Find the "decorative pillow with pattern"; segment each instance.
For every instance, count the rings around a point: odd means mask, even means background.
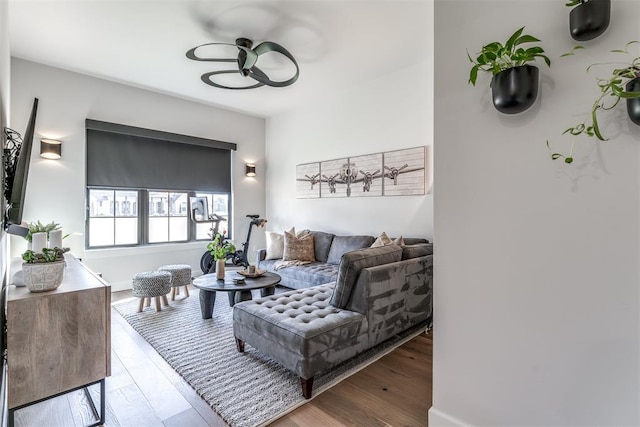
[[[283,260],[286,261],[296,260],[301,261],[307,261],[311,262],[315,261],[314,250],[314,243],[313,234],[308,230],[303,230],[296,235],[295,233],[284,231],[284,249]]]

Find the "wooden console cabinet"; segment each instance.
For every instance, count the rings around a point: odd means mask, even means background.
[[[6,309],[7,335],[7,394],[9,418],[13,419],[13,411],[30,404],[92,384],[101,383],[101,409],[104,409],[104,378],[110,375],[110,314],[111,289],[109,285],[70,254],[65,254],[66,265],[63,282],[56,290],[32,294],[26,287],[9,286],[7,290]]]

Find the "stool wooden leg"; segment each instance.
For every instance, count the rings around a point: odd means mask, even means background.
[[[171,289],[171,300],[174,301],[175,299],[176,289],[177,288],[173,287]]]
[[[144,300],[145,300],[144,298],[140,298],[139,301],[138,310],[136,311],[141,312],[142,312],[144,304]]]
[[[154,297],[155,301],[155,305],[156,311],[157,312],[161,311],[161,307],[160,298],[161,297],[158,296]]]
[[[188,287],[186,284],[184,287],[185,295],[185,297],[189,297],[189,294]]]
[[[150,307],[151,303],[151,299],[150,297],[146,297],[146,307]]]
[[[167,296],[165,295],[163,295],[161,296],[162,300],[164,306],[168,306],[169,305],[168,303]]]

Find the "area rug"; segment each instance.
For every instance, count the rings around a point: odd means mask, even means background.
[[[232,310],[225,295],[220,295],[216,300],[212,319],[202,319],[199,304],[199,295],[196,289],[188,298],[170,301],[170,306],[157,313],[151,306],[137,314],[138,298],[115,303],[114,307],[135,330],[139,333],[231,427],[249,427],[265,425],[308,401],[302,397],[299,378],[262,353],[247,345],[243,354],[236,350],[232,324]],[[327,372],[315,376],[313,393],[314,397],[338,382],[368,365],[425,330],[426,324],[412,329],[385,342]]]

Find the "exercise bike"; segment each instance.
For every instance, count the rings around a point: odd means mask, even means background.
[[[233,253],[227,254],[225,263],[229,263],[242,266],[246,268],[249,264],[248,257],[249,244],[253,226],[262,227],[266,224],[267,220],[265,219],[261,219],[259,215],[247,215],[245,216],[251,219],[247,235],[246,240],[242,245],[242,249],[238,249]],[[216,264],[212,256],[209,251],[206,251],[201,258],[200,262],[200,266],[203,273],[206,274],[215,272]],[[213,214],[210,219],[214,224],[210,234],[213,240],[219,233],[218,231],[219,223],[226,218]],[[219,240],[224,244],[224,236]]]

